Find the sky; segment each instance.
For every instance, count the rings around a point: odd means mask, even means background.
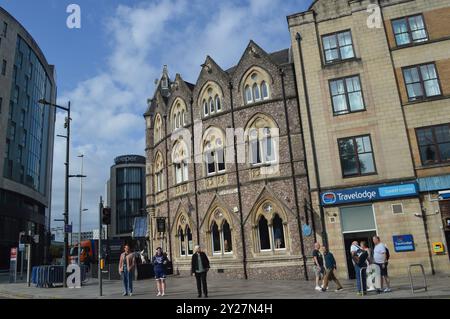
[[[40,46],[49,63],[56,65],[58,93],[58,104],[65,105],[71,100],[72,117],[70,174],[80,174],[81,162],[77,155],[84,154],[84,173],[87,177],[83,186],[83,207],[89,210],[83,214],[82,231],[98,228],[98,209],[99,197],[105,195],[106,184],[115,157],[126,154],[145,155],[145,125],[143,114],[147,107],[146,102],[154,93],[156,79],[160,77],[163,65],[167,65],[172,79],[177,72],[188,82],[195,83],[207,55],[211,56],[222,68],[226,69],[236,64],[251,39],[269,53],[291,46],[286,16],[307,9],[312,0],[226,0],[222,1],[198,0],[0,0],[0,5],[13,15],[28,31]],[[64,182],[65,140],[55,136],[55,150],[53,167],[52,220],[62,218],[64,203]],[[74,231],[78,231],[79,198],[80,194],[79,180],[73,179],[70,185],[70,202],[69,217],[74,226]],[[71,29],[67,27],[66,21],[70,14],[65,11],[70,4],[78,4],[81,10],[81,29]],[[56,134],[64,134],[64,113],[57,113]],[[58,222],[52,222],[52,227],[63,226]]]

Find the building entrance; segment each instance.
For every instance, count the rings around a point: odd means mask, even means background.
[[[361,241],[365,241],[368,245],[371,250],[373,250],[373,244],[372,237],[376,235],[376,231],[365,231],[367,232],[348,233],[344,234],[344,241],[346,256],[347,266],[349,277],[349,279],[355,279],[355,272],[350,253],[350,248],[353,241],[358,241],[358,243],[361,243]]]

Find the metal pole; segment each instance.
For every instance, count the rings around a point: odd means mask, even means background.
[[[99,296],[102,296],[102,271],[101,267],[102,251],[102,244],[101,246],[102,240],[102,218],[103,202],[102,197],[100,197],[99,210],[99,234],[98,253],[98,270],[99,290]]]
[[[66,164],[65,185],[65,193],[64,216],[64,243],[63,266],[63,270],[64,276],[63,284],[64,288],[67,288],[66,277],[67,264],[68,260],[67,261],[68,243],[68,233],[66,228],[69,222],[69,169],[70,157],[69,159],[70,153],[70,121],[71,123],[70,114],[70,100],[68,106],[67,128],[66,153],[66,161],[65,166]]]
[[[27,282],[29,288],[31,284],[30,280],[30,276],[31,260],[31,244],[28,244],[27,247],[28,248],[27,253]],[[29,235],[31,236],[31,231],[29,231]]]
[[[80,201],[79,220],[79,225],[78,244],[78,265],[81,266],[81,258],[80,260],[81,252],[81,237],[82,217],[82,213],[83,207],[82,209],[83,189],[83,179],[84,178],[80,177]],[[81,157],[81,177],[83,174],[83,169],[84,155],[80,155],[79,157]]]

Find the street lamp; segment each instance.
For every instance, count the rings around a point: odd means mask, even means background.
[[[81,158],[81,172],[79,176],[80,178],[80,199],[79,218],[79,225],[78,244],[78,265],[81,265],[81,259],[80,261],[81,251],[81,234],[82,216],[82,212],[84,211],[82,207],[83,191],[83,178],[87,176],[83,176],[84,155],[85,154],[82,154],[77,157]]]
[[[49,102],[44,99],[40,99],[38,102],[43,105],[52,106],[63,111],[67,112],[67,116],[65,124],[65,127],[67,131],[66,136],[58,135],[60,137],[66,138],[66,145],[65,182],[65,189],[64,212],[64,246],[63,259],[64,273],[66,275],[67,263],[68,237],[66,229],[68,224],[69,218],[69,170],[70,138],[70,124],[71,120],[70,115],[70,110],[71,104],[69,100],[67,107],[60,106],[53,103]],[[66,289],[67,285],[65,278],[66,276],[64,275],[63,285]]]

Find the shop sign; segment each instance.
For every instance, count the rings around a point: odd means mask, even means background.
[[[371,186],[337,190],[321,193],[321,200],[323,205],[333,205],[360,202],[371,202],[377,200],[382,200],[391,198],[395,198],[413,196],[418,194],[418,188],[416,183],[408,183],[406,184],[400,184],[384,186]]]
[[[415,249],[413,237],[414,236],[409,234],[407,235],[401,235],[393,236],[393,240],[395,252],[397,252],[414,251]]]

